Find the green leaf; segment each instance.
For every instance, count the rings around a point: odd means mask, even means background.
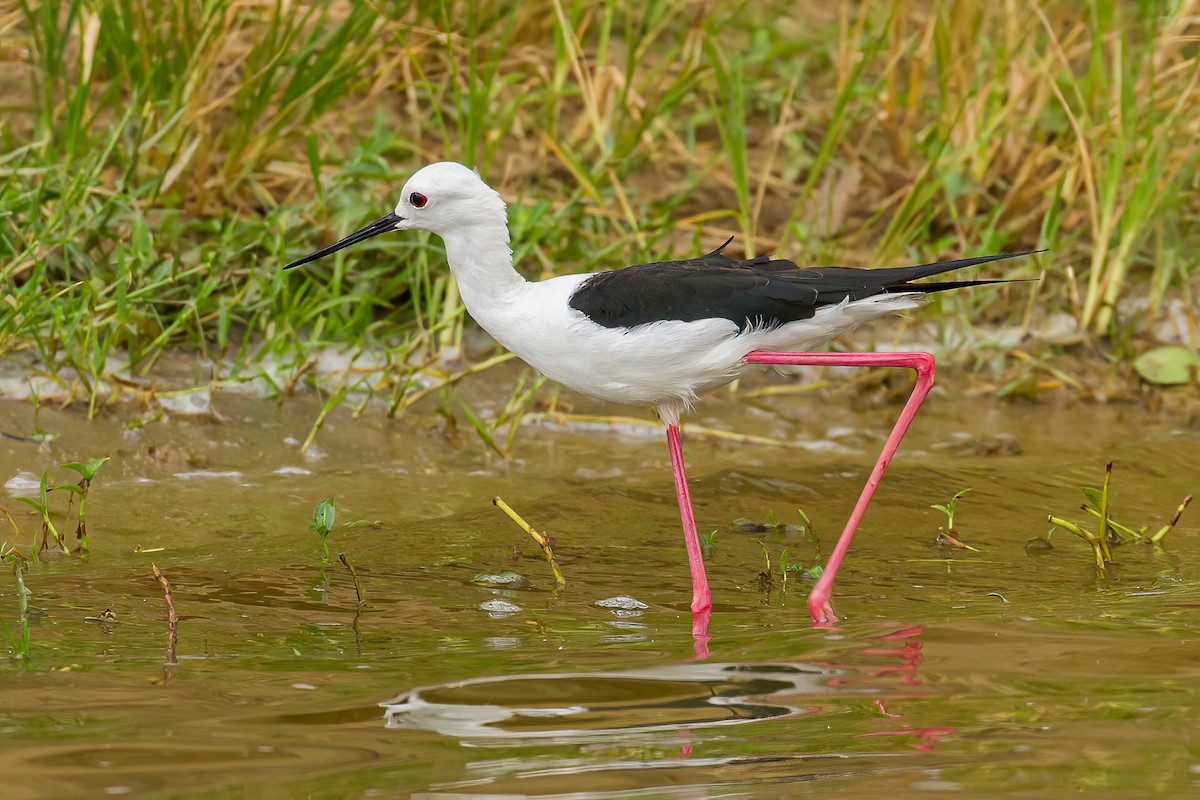
[[[93,479],[96,472],[104,463],[108,462],[112,457],[105,457],[91,460],[86,464],[75,462],[64,463],[59,465],[62,468],[73,470],[79,474],[84,480],[89,482]]]
[[[1187,384],[1200,382],[1200,354],[1187,347],[1179,346],[1164,346],[1147,351],[1133,361],[1134,368],[1142,379],[1149,383],[1164,385]]]
[[[336,509],[332,497],[319,502],[314,509],[312,521],[309,526],[310,530],[324,537],[328,535],[333,527],[336,513]]]
[[[1102,504],[1102,494],[1101,490],[1094,488],[1083,488],[1082,490],[1088,502],[1092,504],[1098,510]]]

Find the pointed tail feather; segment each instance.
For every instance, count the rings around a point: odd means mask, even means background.
[[[894,276],[897,283],[905,283],[955,270],[1006,259],[1021,257],[1047,252],[1046,248],[1039,250],[999,254],[932,263],[908,267],[880,268],[872,269],[873,273],[885,278]],[[893,284],[888,290],[898,289],[899,285]],[[942,288],[958,288],[955,286],[946,286]]]
[[[981,280],[947,281],[943,282],[909,283],[888,286],[884,289],[884,293],[892,294],[903,293],[918,293],[925,294],[974,286],[1020,282],[1037,282],[1036,279],[983,279]]]

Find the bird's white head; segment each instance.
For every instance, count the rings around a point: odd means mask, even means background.
[[[415,173],[405,185],[395,211],[398,229],[417,229],[430,231],[444,237],[460,229],[472,227],[482,220],[504,220],[505,206],[498,193],[486,184],[475,171],[455,162],[440,162],[426,166]]]
[[[415,229],[430,231],[446,239],[458,233],[469,233],[483,225],[492,225],[502,232],[503,240],[507,243],[506,212],[505,205],[498,193],[486,184],[474,170],[455,162],[438,162],[419,169],[406,183],[394,212],[386,215],[333,244],[288,265],[284,269],[298,267],[370,238],[390,232]]]

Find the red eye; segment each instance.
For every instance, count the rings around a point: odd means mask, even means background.
[[[428,198],[424,195],[417,192],[411,193],[409,198],[411,205],[418,209],[423,207],[428,203]]]

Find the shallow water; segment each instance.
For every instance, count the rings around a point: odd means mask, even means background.
[[[78,412],[0,403],[0,431],[28,437],[37,427],[60,435],[46,445],[0,438],[0,499],[31,536],[36,518],[11,500],[54,463],[111,454],[89,498],[91,554],[30,566],[32,658],[0,670],[0,763],[7,797],[138,795],[209,797],[503,796],[644,797],[803,796],[831,790],[850,796],[957,794],[1047,796],[1104,790],[1116,796],[1193,795],[1200,790],[1200,545],[1194,508],[1162,548],[1120,547],[1111,576],[1099,578],[1084,543],[1058,532],[1048,555],[1027,555],[1026,541],[1046,533],[1048,512],[1079,520],[1080,486],[1099,484],[1105,460],[1116,459],[1112,509],[1119,520],[1158,527],[1197,485],[1200,430],[1179,419],[1122,407],[1005,404],[946,382],[930,398],[878,492],[836,585],[837,629],[810,628],[802,579],[762,584],[763,551],[808,565],[818,546],[798,529],[750,533],[731,524],[739,517],[797,523],[803,506],[827,553],[900,406],[859,404],[842,392],[735,401],[721,395],[701,405],[692,423],[809,443],[797,449],[684,435],[698,525],[716,534],[708,565],[715,603],[708,660],[693,659],[687,572],[664,441],[657,432],[567,424],[525,427],[507,463],[487,453],[468,427],[451,433],[430,407],[396,420],[336,411],[318,436],[318,457],[298,452],[319,406],[305,397],[282,403],[218,396],[219,419],[174,418],[125,432],[133,410],[86,422]],[[329,495],[339,508],[330,546],[357,567],[367,601],[359,610],[349,574],[338,562],[322,570],[318,537],[306,529],[316,502]],[[489,502],[497,493],[552,537],[568,584],[557,590],[537,547]],[[973,486],[959,508],[955,529],[980,552],[946,551],[933,544],[943,516],[928,507]],[[171,582],[178,620],[178,663],[166,664],[167,632],[162,591],[150,573],[152,559]],[[0,582],[0,615],[15,631],[16,585],[6,569]],[[476,402],[511,385],[498,378],[465,387]],[[508,569],[525,579],[497,588],[474,579]],[[603,607],[596,602],[623,596],[647,606]],[[107,607],[117,621],[95,621]]]

